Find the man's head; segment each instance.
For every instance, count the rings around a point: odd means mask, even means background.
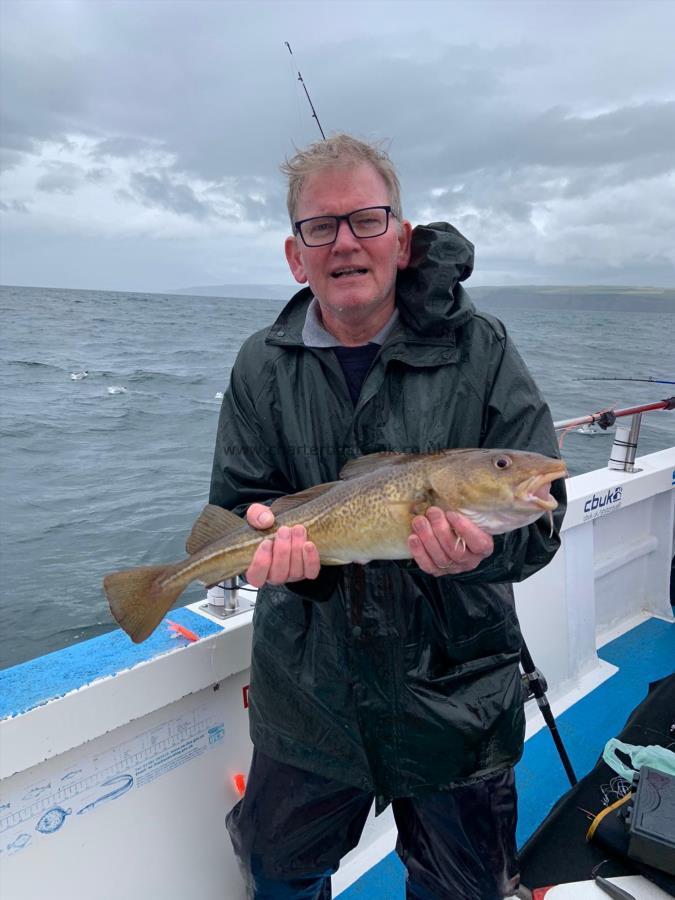
[[[408,265],[411,227],[401,216],[400,187],[394,167],[386,154],[378,148],[347,135],[339,134],[299,152],[281,168],[289,178],[288,205],[294,235],[286,240],[286,256],[293,275],[299,283],[308,283],[320,304],[324,323],[336,336],[349,339],[344,330],[376,334],[394,309],[396,272]],[[372,218],[387,230],[381,234],[368,215],[339,220],[305,224],[298,228],[296,223],[317,217],[344,217],[356,211],[377,206]],[[315,246],[322,231],[327,231],[331,243]]]
[[[368,163],[378,172],[385,184],[393,214],[400,221],[402,217],[402,211],[399,180],[394,165],[387,154],[376,146],[343,133],[338,133],[325,140],[319,141],[298,152],[281,166],[281,170],[288,178],[287,206],[292,228],[298,219],[297,208],[304,181],[309,176],[326,169],[337,168],[348,168]]]

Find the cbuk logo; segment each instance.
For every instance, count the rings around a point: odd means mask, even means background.
[[[621,485],[608,490],[605,494],[595,494],[584,503],[584,512],[587,516],[599,515],[621,505],[622,493],[623,489]]]

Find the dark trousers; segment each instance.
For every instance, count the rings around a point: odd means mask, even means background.
[[[342,857],[358,844],[374,795],[358,789],[273,760],[255,749],[245,795],[227,816],[227,826],[251,900],[331,900],[331,875],[336,872]],[[400,798],[391,803],[398,831],[397,853],[407,869],[406,892],[407,900],[498,900],[515,892],[519,882],[515,840],[516,794],[512,768],[469,784],[418,798]]]

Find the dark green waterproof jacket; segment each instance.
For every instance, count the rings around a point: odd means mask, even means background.
[[[553,537],[546,519],[495,539],[495,552],[474,571],[457,576],[430,577],[409,560],[323,568],[318,580],[261,588],[255,609],[250,700],[250,726],[253,743],[267,756],[375,793],[380,811],[392,798],[417,795],[513,765],[521,754],[524,730],[523,701],[518,667],[520,639],[511,586],[544,566],[557,551],[565,497],[562,481],[552,491],[560,502]],[[242,514],[248,505],[336,479],[347,459],[380,451],[424,452],[463,447],[512,448],[559,455],[549,411],[500,321],[476,310],[459,282],[471,273],[474,247],[450,226],[442,223],[414,229],[412,262],[397,281],[398,320],[375,359],[355,408],[334,351],[305,347],[301,335],[311,294],[306,288],[294,296],[273,325],[249,337],[238,355],[220,413],[210,501]]]

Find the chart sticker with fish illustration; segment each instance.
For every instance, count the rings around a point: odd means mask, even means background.
[[[9,858],[15,854],[29,852],[40,840],[58,840],[58,834],[67,832],[74,820],[89,819],[112,804],[123,803],[126,796],[210,751],[225,740],[225,726],[222,719],[216,719],[205,705],[167,720],[135,736],[98,753],[80,757],[54,776],[32,784],[24,784],[14,797],[6,796],[0,809],[0,850]]]

